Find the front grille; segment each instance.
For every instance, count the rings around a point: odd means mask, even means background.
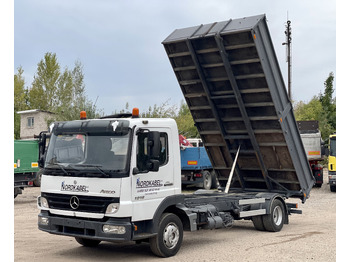
[[[49,193],[42,193],[41,195],[47,199],[49,204],[49,207],[53,209],[65,210],[83,212],[101,213],[105,213],[107,206],[112,203],[119,203],[119,198],[103,197],[76,195],[57,194]],[[71,198],[74,196],[79,199],[79,205],[77,209],[73,209],[70,204]]]

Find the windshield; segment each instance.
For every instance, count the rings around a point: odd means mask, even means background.
[[[334,137],[330,139],[330,156],[332,156],[336,157],[336,138]]]
[[[45,169],[48,171],[53,170],[60,171],[61,174],[70,175],[72,172],[76,175],[80,173],[83,175],[89,173],[96,173],[97,176],[108,176],[114,173],[127,173],[128,169],[127,166],[129,149],[130,131],[128,133],[117,135],[101,135],[101,133],[95,134],[76,133],[68,134],[56,134],[52,133],[50,143],[48,147],[47,154],[45,161]]]

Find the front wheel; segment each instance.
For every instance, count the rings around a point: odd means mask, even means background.
[[[167,257],[174,256],[179,250],[181,246],[183,237],[183,226],[181,221],[177,215],[170,213],[166,213],[162,215],[160,221],[157,236],[150,239],[150,248],[154,254],[160,257]]]
[[[330,191],[332,192],[336,192],[336,186],[334,185],[330,185]]]
[[[76,241],[80,244],[87,247],[95,247],[102,241],[96,240],[83,238],[77,237],[75,237]]]

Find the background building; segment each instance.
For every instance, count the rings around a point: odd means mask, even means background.
[[[51,118],[53,117],[54,113],[37,109],[36,109],[31,110],[19,111],[17,113],[21,116],[20,127],[20,139],[25,140],[34,138],[34,135],[38,135],[42,131],[46,131],[48,130],[48,126],[47,121]]]

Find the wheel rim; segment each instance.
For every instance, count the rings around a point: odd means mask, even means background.
[[[211,178],[210,174],[206,173],[205,172],[204,179],[204,188],[210,188],[211,186]]]
[[[275,225],[279,226],[282,222],[283,215],[282,208],[280,206],[276,206],[273,211],[273,220],[275,224]]]
[[[163,241],[164,243],[167,248],[172,249],[176,246],[179,240],[179,234],[180,236],[179,230],[176,224],[174,223],[170,223],[165,227],[163,235]]]

